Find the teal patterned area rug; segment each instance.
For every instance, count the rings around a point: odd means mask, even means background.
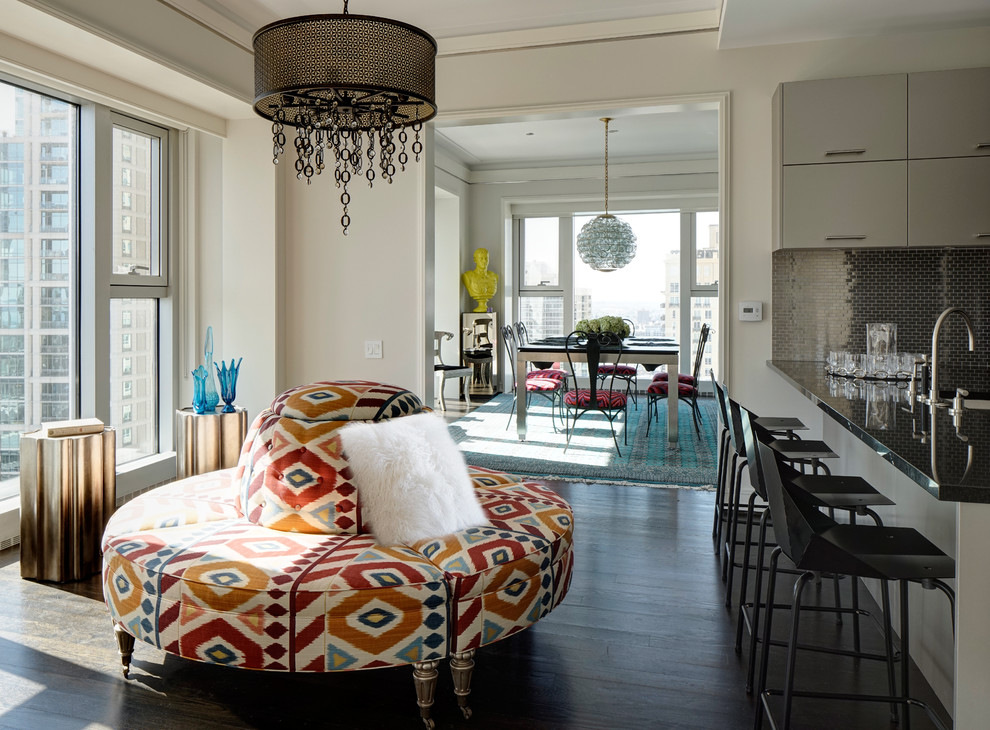
[[[659,422],[654,421],[647,436],[645,395],[640,395],[639,411],[630,407],[628,424],[619,419],[615,424],[622,456],[617,456],[607,421],[601,414],[590,413],[580,418],[566,455],[564,451],[566,436],[552,428],[549,402],[542,398],[534,397],[527,412],[528,438],[522,442],[517,439],[514,413],[509,425],[512,395],[501,394],[448,426],[470,465],[539,478],[572,481],[711,488],[715,480],[717,454],[715,402],[713,398],[699,398],[702,420],[700,437],[695,430],[689,406],[681,403],[679,414],[679,443],[667,445],[666,402],[660,404]],[[623,430],[629,443],[623,445]]]

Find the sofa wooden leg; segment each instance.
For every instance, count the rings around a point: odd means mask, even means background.
[[[135,637],[124,631],[121,626],[115,624],[114,627],[115,636],[120,654],[123,676],[127,679],[133,653],[133,649],[135,644]]]
[[[471,683],[474,661],[475,650],[471,649],[466,651],[452,654],[450,658],[450,666],[455,694],[457,698],[458,705],[466,719],[471,718],[472,712],[467,702],[471,689]]]
[[[417,703],[420,709],[420,714],[427,730],[433,730],[435,724],[430,715],[433,703],[438,673],[439,659],[413,663],[413,676],[417,697]]]

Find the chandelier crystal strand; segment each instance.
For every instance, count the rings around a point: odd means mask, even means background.
[[[373,16],[349,15],[349,1],[343,0],[343,14],[310,15],[278,21],[262,28],[254,35],[255,63],[255,111],[271,121],[273,162],[277,164],[285,149],[285,126],[295,127],[295,173],[309,183],[329,165],[332,151],[335,183],[341,190],[342,226],[345,232],[349,224],[349,183],[354,176],[363,176],[371,187],[378,176],[391,183],[397,171],[404,171],[413,156],[418,163],[422,153],[421,126],[436,115],[435,92],[436,41],[425,32],[403,22]]]

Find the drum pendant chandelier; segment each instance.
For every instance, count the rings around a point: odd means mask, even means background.
[[[605,123],[605,213],[596,217],[583,226],[577,237],[577,249],[582,261],[595,270],[605,272],[614,271],[625,266],[635,257],[637,245],[635,236],[630,225],[608,213],[608,125],[612,118],[605,117],[600,120]]]
[[[301,16],[274,22],[258,30],[253,39],[255,59],[255,112],[272,121],[273,161],[276,165],[286,146],[285,126],[295,127],[296,174],[309,183],[331,164],[343,209],[341,224],[345,235],[350,224],[348,184],[356,177],[363,176],[371,187],[378,175],[390,184],[397,171],[404,171],[409,159],[407,145],[418,163],[423,147],[420,136],[424,123],[436,116],[435,79],[436,41],[424,31],[409,24],[380,17],[348,14],[348,0],[344,0],[343,13]],[[414,140],[410,143],[407,128],[411,128]]]

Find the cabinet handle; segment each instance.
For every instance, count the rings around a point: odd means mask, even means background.
[[[863,240],[867,238],[867,236],[863,234],[853,234],[851,235],[826,235],[824,240]]]
[[[839,155],[853,155],[864,154],[867,150],[864,148],[852,148],[850,149],[827,150],[825,153],[826,156]]]
[[[977,150],[990,148],[990,142],[980,142],[982,143],[977,143],[975,147]]]
[[[990,232],[979,232],[981,233],[977,233],[973,236],[976,238],[990,238]]]

